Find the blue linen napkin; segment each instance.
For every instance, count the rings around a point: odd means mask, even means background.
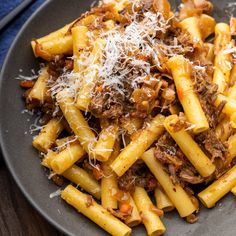
[[[1,31],[0,32],[0,69],[2,66],[8,50],[11,44],[22,26],[32,14],[45,0],[35,0],[33,3],[22,12],[8,25]],[[24,0],[0,0],[0,19],[1,19],[22,2]]]

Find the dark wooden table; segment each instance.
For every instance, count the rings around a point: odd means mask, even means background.
[[[29,203],[22,194],[12,178],[0,154],[0,236],[60,236],[64,235],[60,233],[43,218]]]

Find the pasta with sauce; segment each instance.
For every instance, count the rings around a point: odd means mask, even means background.
[[[32,40],[31,44],[35,57],[45,60],[37,80],[33,81],[21,81],[21,86],[27,90],[24,95],[27,109],[42,112],[44,125],[32,145],[43,154],[42,165],[52,171],[52,180],[58,185],[63,185],[66,178],[70,183],[61,193],[61,197],[68,203],[112,235],[131,235],[133,225],[144,224],[148,235],[161,235],[167,230],[162,221],[166,212],[176,209],[181,217],[191,224],[198,220],[199,200],[208,208],[213,207],[217,201],[230,191],[235,194],[236,184],[235,140],[236,114],[235,78],[236,70],[236,49],[233,37],[236,33],[236,19],[231,17],[229,24],[216,21],[212,16],[213,4],[207,0],[184,0],[179,11],[173,11],[168,0],[104,0],[77,19],[58,30],[38,39]],[[193,191],[195,184],[202,188],[206,184],[210,185],[199,193]],[[152,201],[154,195],[157,202]]]

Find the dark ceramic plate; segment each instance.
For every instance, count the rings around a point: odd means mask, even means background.
[[[66,1],[62,0],[45,1],[45,3],[30,19],[25,25],[18,35],[10,50],[2,69],[1,78],[0,103],[0,120],[1,140],[2,150],[7,164],[15,180],[24,194],[34,207],[51,223],[60,230],[69,235],[105,235],[107,234],[94,224],[65,203],[58,196],[52,199],[48,198],[51,193],[58,189],[52,182],[48,180],[47,175],[44,169],[40,167],[40,160],[37,152],[31,147],[32,136],[25,133],[29,128],[28,115],[21,112],[24,108],[24,104],[21,98],[23,92],[19,87],[18,81],[14,79],[19,73],[19,69],[23,69],[23,74],[30,74],[31,68],[38,69],[38,62],[33,56],[30,45],[30,39],[42,36],[59,27],[79,16],[82,12],[86,11],[94,0],[85,0],[81,1],[75,0]],[[236,234],[236,199],[229,193],[213,210],[202,209],[199,216],[199,221],[192,225],[186,223],[178,217],[177,213],[173,213],[166,214],[163,220],[167,228],[167,233],[164,235],[175,236],[200,236],[218,235],[231,236]],[[225,8],[228,1],[223,0],[219,1],[214,0],[215,8],[215,17],[219,20],[223,21],[227,19]],[[133,230],[133,235],[145,235],[145,229],[140,226]]]

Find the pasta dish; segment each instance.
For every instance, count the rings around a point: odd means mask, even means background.
[[[31,41],[32,51],[41,64],[38,78],[33,80],[22,80],[19,85],[26,90],[23,96],[28,110],[40,111],[42,127],[39,133],[33,140],[33,146],[41,153],[43,166],[50,170],[50,179],[61,188],[60,195],[66,202],[112,235],[127,236],[131,234],[131,228],[140,224],[144,225],[149,236],[165,234],[166,229],[162,221],[165,213],[176,209],[180,217],[189,223],[197,222],[200,201],[206,208],[211,208],[224,196],[230,192],[236,195],[236,104],[236,50],[234,38],[236,34],[236,19],[232,16],[228,23],[217,22],[211,15],[213,11],[213,4],[207,0],[184,0],[178,10],[174,9],[167,0],[104,0],[65,26],[43,37]]]

